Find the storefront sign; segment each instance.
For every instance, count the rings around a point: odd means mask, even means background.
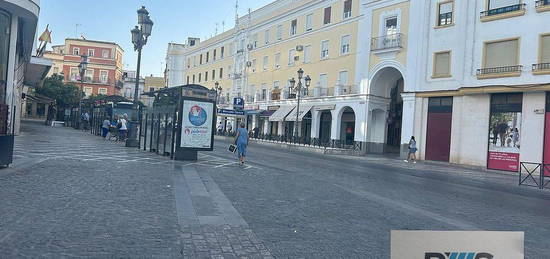
[[[524,259],[524,232],[476,231],[391,231],[391,259],[409,259],[413,258],[426,259],[496,259]]]
[[[498,95],[493,95],[492,99],[489,132],[489,136],[488,168],[492,169],[508,171],[518,171],[519,167],[519,163],[521,142],[521,128],[522,114],[521,110],[522,94],[500,94]]]
[[[246,110],[259,110],[259,105],[245,105],[244,108]]]
[[[331,104],[333,105],[317,105],[313,107],[315,108],[312,108],[316,111],[329,110],[334,110],[335,108],[335,104]]]
[[[183,100],[182,116],[181,139],[180,147],[184,148],[199,149],[205,149],[207,150],[212,149],[213,137],[214,109],[214,105],[212,102],[208,102],[189,100]]]
[[[279,106],[269,106],[268,105],[267,110],[277,110],[281,107]]]
[[[231,115],[244,116],[245,112],[244,111],[240,111],[225,109],[218,109],[218,114],[221,115]]]

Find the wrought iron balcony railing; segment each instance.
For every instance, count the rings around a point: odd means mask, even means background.
[[[525,10],[526,3],[520,3],[518,4],[512,5],[483,11],[480,14],[481,17],[485,17],[490,16],[502,14],[512,12],[523,10]],[[549,0],[545,0],[547,1]]]
[[[390,49],[397,48],[403,48],[402,44],[403,34],[399,33],[395,33],[397,34],[392,34],[374,38],[372,38],[371,43],[371,50],[375,51],[376,50]]]
[[[550,70],[550,63],[541,63],[537,64],[533,64],[532,67],[532,71],[533,71]]]
[[[523,67],[522,65],[514,65],[516,66],[511,66],[497,67],[489,68],[477,69],[477,76],[479,76],[495,74],[509,73],[520,72],[522,71]]]

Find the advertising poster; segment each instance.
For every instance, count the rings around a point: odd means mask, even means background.
[[[519,167],[521,140],[521,128],[522,112],[493,112],[490,118],[489,141],[488,168],[492,169],[508,171],[518,171]]]
[[[205,149],[212,149],[212,135],[214,111],[214,104],[209,102],[205,102],[189,100],[183,100],[181,136],[181,140],[180,147],[184,148]]]

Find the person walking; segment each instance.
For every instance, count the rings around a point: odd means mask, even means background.
[[[245,127],[247,126],[243,123],[240,123],[240,127],[237,128],[235,142],[237,146],[237,149],[239,161],[241,165],[244,165],[245,161],[246,153],[246,149],[248,144],[249,136],[247,131]]]
[[[111,123],[109,119],[107,118],[106,117],[102,124],[102,137],[106,139],[110,129]]]
[[[405,162],[409,162],[411,161],[414,163],[416,163],[416,154],[417,150],[415,137],[413,136],[412,136],[409,142],[409,146],[408,148],[409,150],[407,158],[405,161]]]
[[[125,113],[123,116],[119,118],[117,126],[119,130],[119,141],[125,141],[126,139],[128,129],[127,126],[127,119],[126,121],[127,116]]]

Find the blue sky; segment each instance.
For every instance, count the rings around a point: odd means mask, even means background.
[[[78,28],[78,37],[81,33],[88,39],[116,42],[125,50],[124,61],[125,69],[135,70],[137,61],[137,55],[134,51],[131,39],[130,31],[137,23],[137,9],[143,5],[147,8],[154,23],[152,34],[142,53],[142,75],[149,75],[162,76],[162,70],[167,44],[171,42],[184,43],[188,36],[204,38],[213,35],[215,31],[216,23],[220,24],[217,32],[221,32],[221,25],[224,20],[226,30],[234,26],[234,0],[91,0],[41,0],[41,9],[38,28],[38,35],[43,31],[47,24],[52,31],[52,45],[64,44],[64,38],[76,36],[76,24],[80,24]],[[257,9],[273,1],[274,0],[239,0],[239,14],[243,15],[247,13],[248,8]]]

